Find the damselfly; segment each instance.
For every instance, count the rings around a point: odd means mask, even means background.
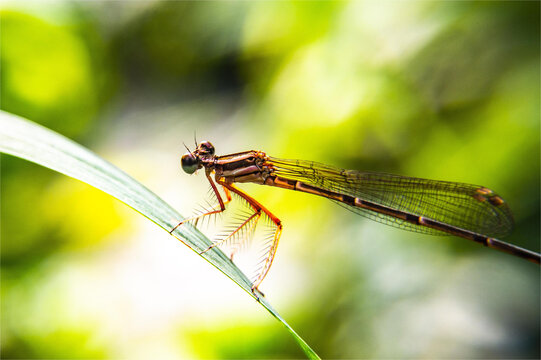
[[[273,230],[265,246],[265,251],[251,289],[257,289],[267,274],[274,258],[282,230],[282,224],[280,220],[256,200],[237,188],[233,183],[253,183],[294,190],[325,197],[354,212],[367,218],[399,228],[420,233],[442,235],[453,235],[474,241],[488,247],[520,257],[539,264],[541,255],[497,239],[508,234],[513,226],[513,218],[507,203],[497,194],[488,188],[468,184],[431,180],[381,173],[346,170],[310,161],[280,159],[268,156],[264,152],[251,150],[223,156],[215,156],[215,148],[209,141],[202,141],[195,150],[182,155],[181,166],[186,173],[191,174],[202,168],[220,205],[215,208],[179,223],[171,232],[188,221],[223,212],[233,193],[246,200],[253,211],[248,217],[232,230],[230,235],[215,242],[202,252],[207,251],[231,238],[254,228],[262,216],[273,224]],[[223,187],[226,198],[225,202],[221,197],[215,182]],[[211,176],[215,172],[214,182]]]

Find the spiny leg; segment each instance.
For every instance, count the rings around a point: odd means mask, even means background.
[[[233,185],[226,182],[221,179],[216,179],[217,183],[228,189],[232,192],[238,195],[248,202],[249,205],[254,209],[257,214],[262,212],[273,222],[276,227],[272,238],[272,242],[268,249],[258,276],[252,284],[251,289],[255,296],[259,299],[256,293],[257,288],[261,283],[267,274],[273,261],[282,231],[282,225],[280,220],[256,200],[251,197]]]
[[[230,256],[231,261],[233,261],[235,254],[242,249],[242,247],[254,237],[255,231],[258,223],[261,217],[261,212],[259,212],[257,216],[254,221],[249,222],[244,226],[248,228],[245,233],[244,240],[239,242],[238,246],[233,247],[230,252]]]
[[[224,202],[217,188],[209,174],[206,175],[206,176],[217,199],[219,203],[220,208],[213,210],[207,212],[196,216],[185,219],[177,224],[169,233],[172,234],[177,228],[185,223],[193,220],[197,220],[205,216],[221,213],[226,210],[225,204],[229,203],[232,199],[231,195],[228,189],[224,187],[224,191],[226,195],[227,200]]]
[[[265,277],[269,270],[273,262],[276,251],[278,245],[282,230],[282,226],[280,223],[279,225],[275,224],[276,228],[272,237],[272,241],[269,247],[265,249],[265,253],[262,257],[262,265],[259,271],[259,275],[254,281],[252,285],[252,290],[257,289]]]
[[[229,256],[232,262],[236,253],[240,251],[250,243],[254,237],[258,223],[260,222],[261,217],[268,218],[265,213],[260,211],[256,211],[247,203],[246,203],[250,208],[249,212],[244,212],[245,219],[239,218],[238,219],[244,227],[242,229],[242,233],[238,234],[234,236]],[[234,241],[236,237],[240,241]],[[253,217],[255,213],[256,217]]]
[[[182,223],[193,221],[193,224],[196,228],[198,225],[201,219],[202,225],[206,219],[208,222],[210,217],[206,215],[216,215],[222,213],[220,204],[212,205],[208,200],[207,202],[208,207],[201,206],[201,211],[197,214],[189,218],[184,220]],[[227,198],[223,202],[224,206],[231,202],[232,198],[230,193],[228,189],[222,187],[223,190]],[[208,191],[210,195],[215,195],[213,187],[210,187]],[[216,220],[216,217],[213,218]]]
[[[226,242],[230,239],[236,236],[242,229],[248,225],[253,229],[256,225],[261,215],[261,211],[257,211],[245,220],[232,232],[226,237],[225,238],[215,242],[206,249],[199,253],[202,254],[210,250],[216,246],[220,245]],[[233,252],[230,257],[232,261],[233,254]],[[251,223],[252,221],[253,219],[253,223]]]

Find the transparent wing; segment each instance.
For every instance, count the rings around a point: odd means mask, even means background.
[[[368,201],[397,210],[424,217],[466,230],[490,237],[501,237],[507,235],[513,228],[513,218],[509,207],[499,195],[489,189],[475,185],[424,179],[381,173],[346,170],[310,161],[269,158],[274,167],[277,176],[300,181],[316,187]],[[399,228],[417,232],[435,234],[446,234],[440,231],[411,223],[394,217],[338,202],[342,206],[367,218]]]

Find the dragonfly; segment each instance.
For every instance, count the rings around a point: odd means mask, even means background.
[[[208,141],[201,141],[192,152],[186,147],[188,152],[181,157],[181,168],[188,174],[193,174],[200,169],[204,169],[205,175],[219,204],[210,210],[179,222],[170,232],[189,221],[224,212],[228,203],[232,200],[232,193],[245,200],[251,210],[250,215],[231,229],[230,234],[216,241],[201,253],[205,252],[232,239],[242,238],[250,234],[262,218],[272,225],[272,230],[264,241],[263,254],[258,264],[255,277],[252,282],[252,293],[256,291],[268,272],[274,259],[283,228],[281,220],[255,199],[240,189],[235,184],[252,183],[302,192],[326,198],[361,216],[398,228],[424,234],[457,236],[506,253],[540,264],[541,254],[496,239],[510,234],[514,221],[509,206],[497,193],[485,187],[463,183],[425,179],[391,174],[343,169],[311,161],[274,158],[261,151],[253,150],[219,156],[215,155],[215,147]],[[217,184],[223,188],[225,199],[220,195]]]

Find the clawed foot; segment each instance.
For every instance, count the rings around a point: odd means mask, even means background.
[[[212,248],[216,246],[214,245],[212,245],[210,246],[204,250],[200,252],[199,251],[199,255],[201,255],[212,249]]]
[[[168,232],[172,235],[175,230],[186,222],[186,220],[179,222],[173,229]]]
[[[261,302],[260,300],[260,296],[258,295],[261,295],[261,297],[265,297],[265,294],[262,292],[256,287],[252,287],[251,289],[252,293],[255,297],[257,301],[257,302]]]

